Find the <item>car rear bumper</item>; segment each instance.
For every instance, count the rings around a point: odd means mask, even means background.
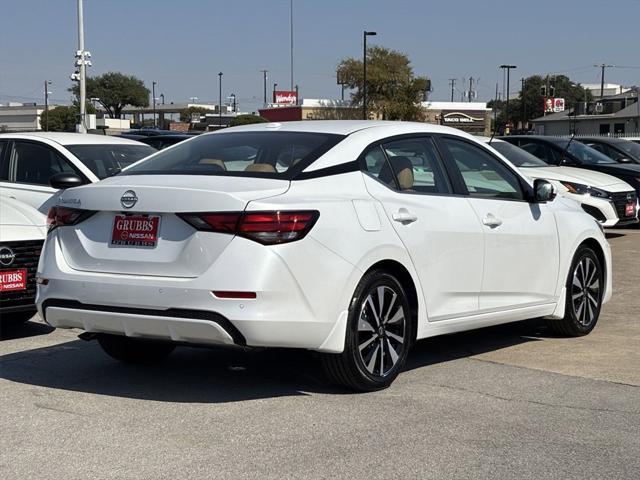
[[[143,275],[125,275],[74,270],[66,263],[53,233],[46,242],[37,275],[46,280],[38,286],[37,304],[39,312],[50,325],[60,328],[77,328],[96,333],[107,333],[196,344],[228,344],[262,347],[300,348],[339,353],[344,347],[344,323],[354,281],[362,275],[356,268],[309,238],[300,243],[280,246],[275,250],[241,238],[235,239],[223,254],[211,266],[205,275],[195,278],[162,277]],[[253,292],[256,298],[218,298],[213,291]],[[308,261],[300,262],[301,254]]]

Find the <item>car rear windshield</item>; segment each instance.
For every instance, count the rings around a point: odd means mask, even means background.
[[[537,157],[519,147],[504,141],[493,141],[490,145],[517,167],[527,168],[534,167],[548,167],[549,165]]]
[[[156,152],[157,151],[148,145],[106,144],[82,144],[78,145],[66,145],[65,147],[96,175],[100,180],[116,174],[124,168]]]
[[[161,151],[152,157],[124,171],[123,175],[160,174],[255,176],[273,178],[291,179],[341,140],[344,136],[328,134],[297,132],[228,132],[203,135],[179,144],[167,150]]]

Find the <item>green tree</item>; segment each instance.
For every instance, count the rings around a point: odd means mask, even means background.
[[[267,123],[270,121],[265,118],[257,115],[249,114],[239,115],[232,119],[229,124],[230,127],[244,125],[260,123]]]
[[[55,132],[73,132],[78,121],[78,111],[72,106],[59,106],[48,110],[48,112],[42,112],[40,123],[43,130],[47,124],[47,117],[48,119],[48,130]]]
[[[428,77],[415,77],[408,55],[397,51],[377,46],[367,48],[367,104],[368,110],[384,119],[391,120],[406,120],[420,121],[424,119],[424,112],[419,103],[424,99],[429,83]],[[351,94],[351,101],[353,105],[361,105],[363,100],[363,65],[362,60],[351,58],[342,59],[337,68],[337,75],[346,86],[356,91]]]
[[[94,77],[88,77],[86,83],[86,88],[87,98],[100,98],[99,102],[107,112],[111,118],[120,118],[124,107],[128,105],[136,107],[145,107],[149,105],[149,90],[144,85],[143,81],[133,76],[126,75],[119,72],[109,72],[102,75]],[[79,98],[79,85],[73,85],[70,90]]]

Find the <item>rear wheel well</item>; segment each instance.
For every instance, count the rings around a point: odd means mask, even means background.
[[[394,260],[383,260],[371,266],[365,273],[375,270],[383,270],[391,274],[398,280],[405,290],[410,307],[412,320],[414,327],[414,332],[417,336],[418,324],[418,297],[415,284],[411,275],[405,267],[400,263]]]

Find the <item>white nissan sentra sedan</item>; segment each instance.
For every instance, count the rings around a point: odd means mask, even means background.
[[[302,348],[320,352],[331,380],[356,390],[375,390],[388,386],[402,369],[416,339],[536,317],[546,317],[553,328],[564,335],[587,335],[595,326],[603,303],[611,297],[611,258],[609,246],[598,223],[571,200],[556,197],[547,180],[529,181],[503,157],[471,136],[451,128],[418,123],[363,121],[311,121],[251,125],[203,135],[160,152],[99,183],[66,190],[49,213],[50,228],[39,267],[37,304],[40,312],[52,327],[84,329],[83,339],[96,338],[108,355],[126,362],[148,362],[164,358],[179,344]]]

